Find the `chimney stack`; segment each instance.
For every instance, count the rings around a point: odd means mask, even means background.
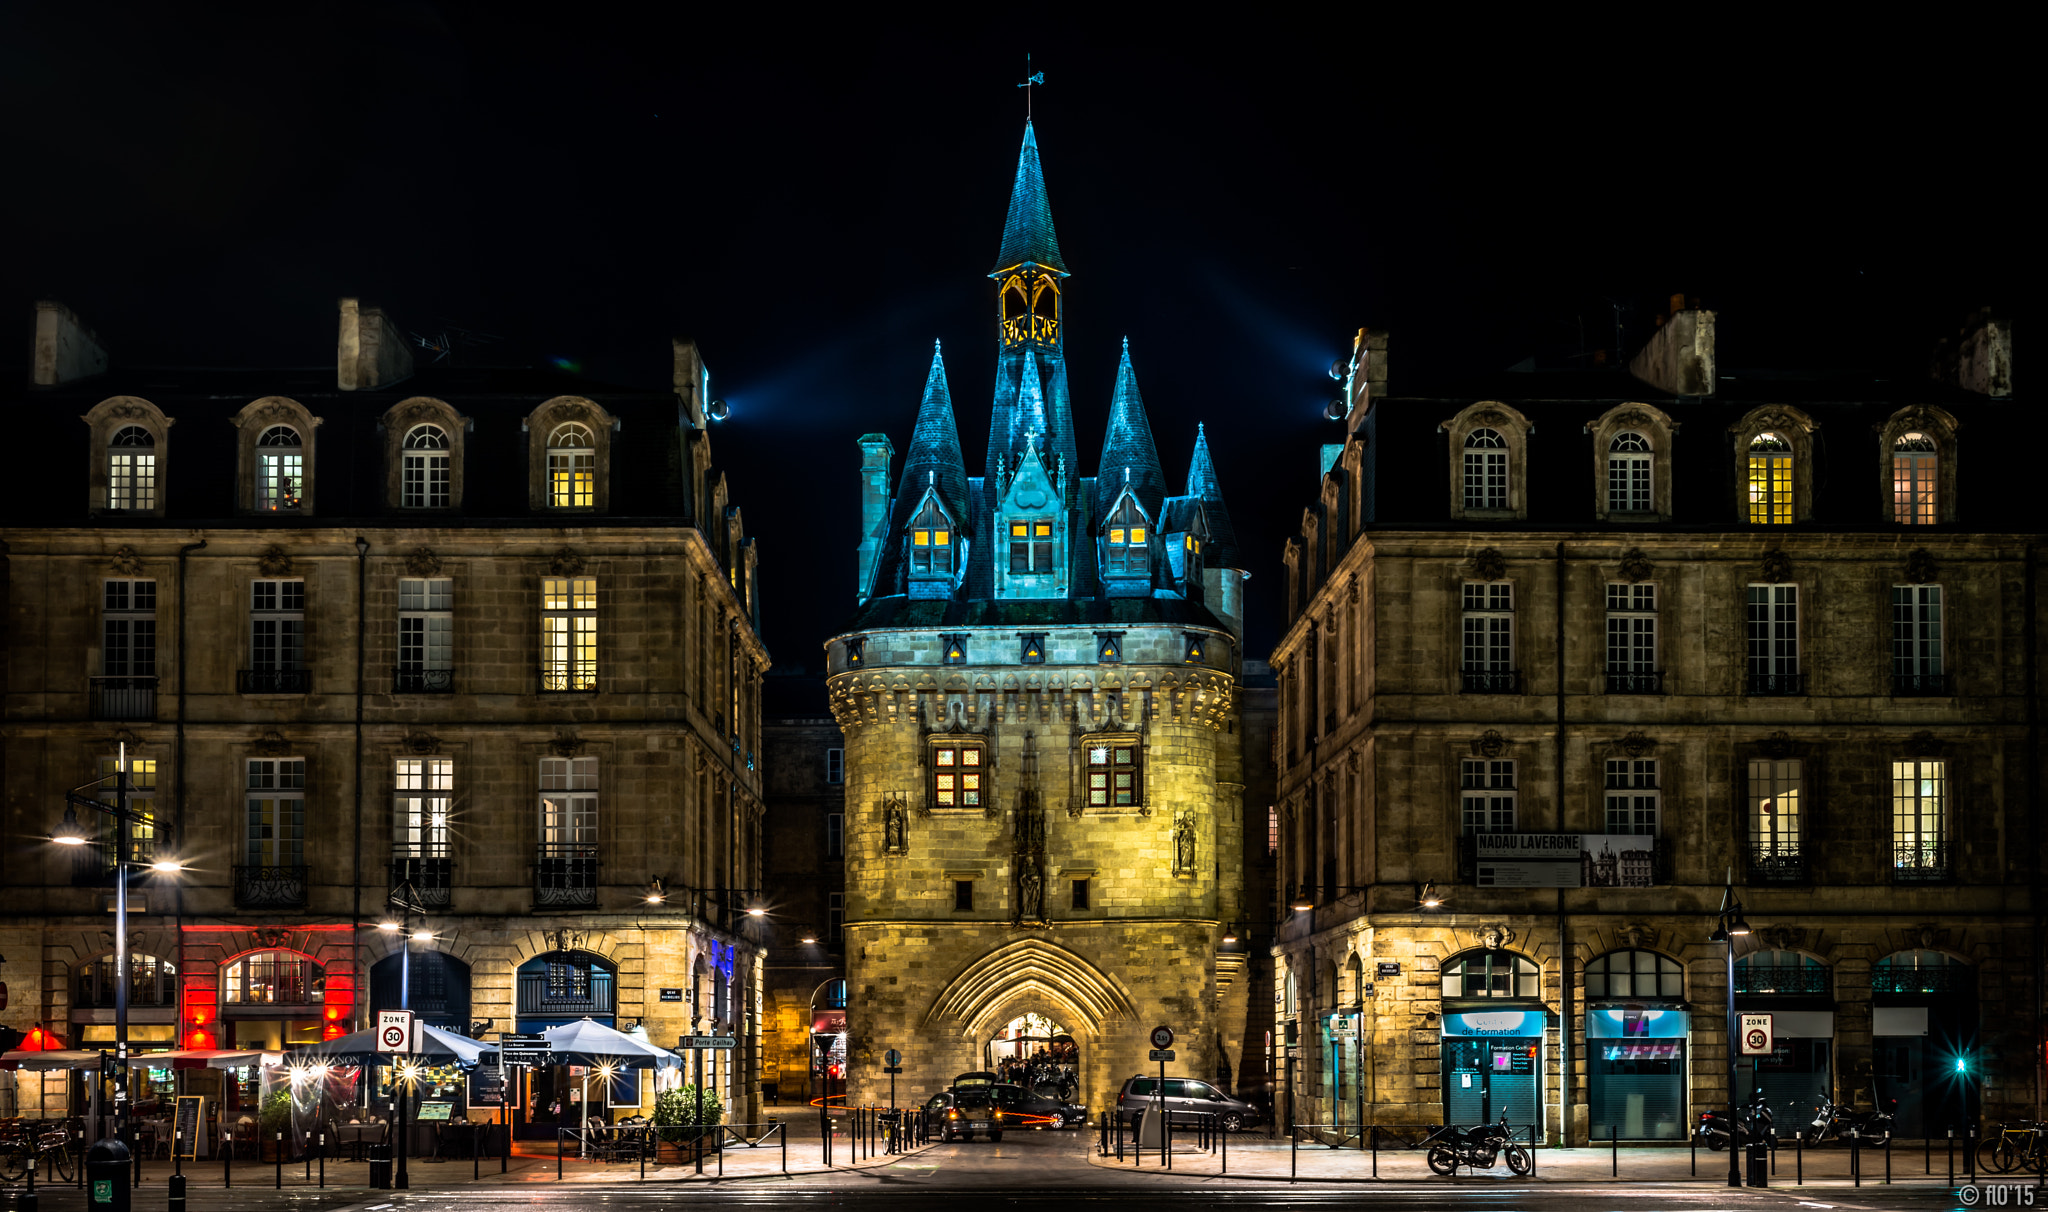
[[[339,303],[340,323],[337,351],[337,387],[343,391],[372,390],[389,385],[410,377],[414,369],[412,353],[403,335],[381,308],[360,306],[357,298],[342,298]]]
[[[1357,433],[1363,426],[1373,398],[1386,396],[1388,389],[1388,359],[1389,335],[1386,331],[1361,328],[1355,337],[1351,372],[1347,378],[1350,432]]]
[[[885,434],[871,433],[857,439],[862,453],[861,472],[861,538],[859,548],[859,582],[856,599],[863,603],[877,591],[874,580],[887,539],[890,499],[888,481],[894,446]]]
[[[84,326],[75,313],[58,301],[37,301],[32,360],[32,383],[38,386],[54,386],[105,373],[109,367],[109,356],[96,334]]]
[[[1980,309],[1966,320],[1956,337],[1943,339],[1937,345],[1930,369],[1931,377],[1937,381],[1993,398],[2005,398],[2011,395],[2012,362],[2010,321],[1994,314],[1990,307]]]
[[[686,427],[704,429],[708,423],[709,393],[709,376],[699,350],[691,339],[672,338],[672,383],[683,410]]]
[[[1674,293],[1670,298],[1671,313],[1629,364],[1631,375],[1674,396],[1709,396],[1717,389],[1715,346],[1716,313],[1698,308],[1698,300]]]

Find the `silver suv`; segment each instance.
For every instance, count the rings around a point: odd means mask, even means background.
[[[1260,1120],[1257,1108],[1222,1092],[1214,1086],[1200,1080],[1170,1077],[1165,1079],[1163,1103],[1176,1125],[1192,1122],[1195,1115],[1217,1116],[1225,1130],[1235,1132]],[[1146,1107],[1160,1105],[1159,1077],[1135,1076],[1125,1081],[1117,1099],[1117,1114],[1128,1123],[1135,1125]]]

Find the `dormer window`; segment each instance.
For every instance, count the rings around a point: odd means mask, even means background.
[[[1894,440],[1892,453],[1893,521],[1899,524],[1928,525],[1937,522],[1937,490],[1938,452],[1934,439],[1926,433],[1908,432]]]
[[[298,511],[301,505],[304,482],[304,454],[301,436],[293,427],[280,425],[268,428],[259,436],[257,444],[257,491],[256,508],[260,511]]]
[[[942,665],[964,665],[968,662],[965,647],[967,637],[963,634],[943,635]]]
[[[1054,563],[1053,527],[1051,521],[1017,521],[1010,523],[1010,549],[1009,570],[1011,574],[1039,574],[1052,572]]]
[[[1205,637],[1188,633],[1185,637],[1185,646],[1184,663],[1194,665],[1205,663]]]
[[[1121,633],[1097,633],[1098,663],[1105,664],[1121,663]]]
[[[410,429],[403,440],[401,502],[403,508],[446,508],[450,503],[450,441],[447,432],[437,425],[423,424]]]
[[[1508,509],[1508,444],[1504,435],[1495,429],[1482,427],[1472,430],[1465,439],[1463,483],[1464,506],[1468,509]]]
[[[108,462],[107,508],[111,510],[142,511],[155,509],[157,489],[155,437],[147,428],[130,425],[120,429],[109,439]]]
[[[1106,530],[1104,571],[1106,576],[1146,578],[1150,576],[1150,555],[1147,540],[1148,519],[1132,498],[1126,495],[1111,513]]]
[[[864,664],[864,651],[865,637],[855,637],[845,641],[846,664],[848,668],[858,668]]]
[[[1608,467],[1608,509],[1610,513],[1648,513],[1654,511],[1652,485],[1652,450],[1648,439],[1640,433],[1630,431],[1617,434],[1609,444]]]
[[[592,431],[584,425],[572,422],[558,426],[549,436],[547,449],[548,499],[550,506],[556,508],[591,508],[595,507],[596,445]]]
[[[955,535],[951,522],[935,502],[929,500],[911,523],[910,540],[910,574],[917,576],[951,576],[955,568]]]
[[[1021,634],[1020,664],[1043,664],[1045,659],[1044,653],[1045,649],[1043,633]]]
[[[1752,524],[1778,525],[1789,524],[1794,520],[1794,470],[1792,446],[1786,438],[1776,433],[1767,431],[1756,435],[1749,444],[1747,464],[1748,521]]]

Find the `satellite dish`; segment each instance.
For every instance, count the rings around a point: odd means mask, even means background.
[[[1326,419],[1333,421],[1341,421],[1345,416],[1347,412],[1345,401],[1340,398],[1333,398],[1327,405],[1323,412]]]
[[[709,417],[715,421],[723,421],[730,416],[730,407],[723,399],[714,399],[709,405]]]
[[[1336,381],[1343,381],[1348,368],[1344,359],[1340,357],[1332,362],[1328,370],[1329,377]]]

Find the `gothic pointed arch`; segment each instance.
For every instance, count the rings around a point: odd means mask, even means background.
[[[1136,1006],[1120,982],[1077,953],[1040,938],[1028,938],[1002,946],[973,961],[953,979],[934,1002],[924,1021],[927,1026],[954,1029],[971,1038],[984,1032],[1023,1000],[1034,1000],[1057,1011],[1056,1017],[1099,1033],[1107,1022],[1136,1018]]]

